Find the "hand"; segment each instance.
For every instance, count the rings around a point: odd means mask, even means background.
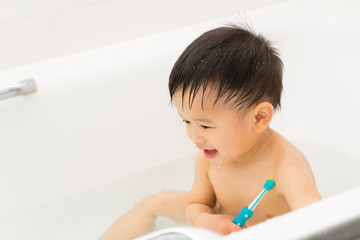
[[[247,227],[245,226],[241,227],[237,225],[232,222],[233,218],[232,216],[221,214],[206,214],[207,216],[201,219],[201,223],[199,224],[195,224],[199,227],[201,227],[209,229],[221,234],[224,235],[230,234],[231,232],[235,232]]]

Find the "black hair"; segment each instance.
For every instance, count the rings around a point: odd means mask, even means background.
[[[174,65],[169,78],[169,87],[171,102],[176,91],[181,90],[183,99],[186,91],[189,90],[189,107],[191,108],[196,94],[202,88],[203,94],[209,89],[217,92],[217,96],[214,102],[214,106],[223,96],[226,102],[233,100],[233,107],[240,109],[249,109],[253,106],[261,101],[267,101],[271,103],[275,110],[281,106],[282,79],[283,64],[276,49],[271,46],[270,42],[260,35],[255,34],[252,30],[233,25],[229,25],[211,30],[203,34],[191,43],[183,52]]]

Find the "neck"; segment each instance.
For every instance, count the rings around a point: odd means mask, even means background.
[[[242,163],[249,162],[253,162],[257,160],[258,158],[260,161],[260,156],[264,157],[265,151],[266,153],[270,146],[271,148],[272,137],[273,139],[274,131],[269,127],[256,136],[255,142],[251,149],[243,156],[240,158],[238,162]]]

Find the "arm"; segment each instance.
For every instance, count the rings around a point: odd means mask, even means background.
[[[217,232],[221,234],[227,234],[231,232],[237,231],[241,229],[236,225],[232,223],[233,216],[231,216],[220,214],[215,214],[214,208],[216,205],[216,197],[211,183],[208,175],[209,165],[209,160],[205,158],[201,151],[199,152],[196,159],[195,174],[195,178],[192,189],[189,195],[187,213],[188,222],[193,226],[200,227],[212,230]]]

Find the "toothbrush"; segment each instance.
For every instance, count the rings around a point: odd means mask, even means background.
[[[241,227],[243,227],[248,219],[253,215],[253,211],[266,192],[271,190],[274,187],[275,183],[273,179],[272,178],[268,178],[265,183],[264,186],[264,188],[258,195],[251,203],[249,206],[245,207],[241,210],[240,214],[233,219],[233,223]]]

